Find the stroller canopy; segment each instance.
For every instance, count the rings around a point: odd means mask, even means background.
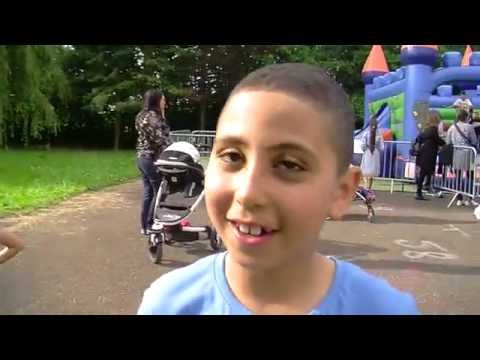
[[[164,150],[165,157],[160,156],[160,159],[165,160],[176,160],[172,158],[173,154],[177,153],[178,154],[185,154],[190,157],[192,162],[196,164],[199,163],[200,157],[200,153],[195,147],[195,146],[187,142],[181,141],[183,142],[176,142],[169,146]],[[168,159],[164,158],[168,156]]]

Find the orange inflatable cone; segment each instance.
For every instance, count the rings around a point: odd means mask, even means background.
[[[463,58],[462,62],[462,66],[469,66],[469,63],[472,52],[472,49],[469,44],[466,48]]]

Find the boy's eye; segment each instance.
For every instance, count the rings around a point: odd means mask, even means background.
[[[280,161],[276,167],[281,170],[282,170],[297,172],[306,170],[303,167],[295,162],[286,160],[282,161]]]
[[[232,151],[228,151],[221,153],[219,156],[220,159],[227,163],[232,164],[236,164],[242,160],[242,156],[238,152]]]

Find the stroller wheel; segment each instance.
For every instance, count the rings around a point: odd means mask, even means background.
[[[176,242],[175,241],[173,237],[173,233],[172,232],[168,233],[161,233],[164,234],[164,243],[167,245],[172,245]]]
[[[155,264],[160,264],[163,256],[163,244],[165,240],[165,235],[162,231],[162,233],[156,234],[150,234],[149,243],[149,256],[151,261]]]
[[[211,248],[215,251],[217,251],[221,249],[222,245],[222,240],[215,229],[211,229],[210,236],[210,242]]]
[[[370,223],[374,223],[373,222],[375,216],[375,212],[373,208],[374,207],[369,206],[368,209],[368,220]]]

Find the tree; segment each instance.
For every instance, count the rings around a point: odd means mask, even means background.
[[[19,135],[21,143],[28,147],[32,139],[40,140],[47,139],[58,132],[61,122],[52,101],[60,103],[67,101],[69,92],[67,82],[61,66],[63,50],[60,46],[14,46],[0,46],[0,133],[0,142],[5,148],[9,139],[18,139]]]
[[[7,141],[7,129],[8,113],[10,105],[10,96],[9,83],[10,71],[8,59],[7,46],[0,46],[0,147],[6,147]]]
[[[109,126],[113,129],[113,149],[119,149],[122,121],[126,114],[131,112],[138,107],[138,91],[136,80],[136,74],[140,69],[140,65],[137,60],[137,53],[138,49],[134,46],[76,46],[67,63],[67,68],[76,94],[79,100],[76,105],[80,110],[88,113],[95,118],[99,117]]]

